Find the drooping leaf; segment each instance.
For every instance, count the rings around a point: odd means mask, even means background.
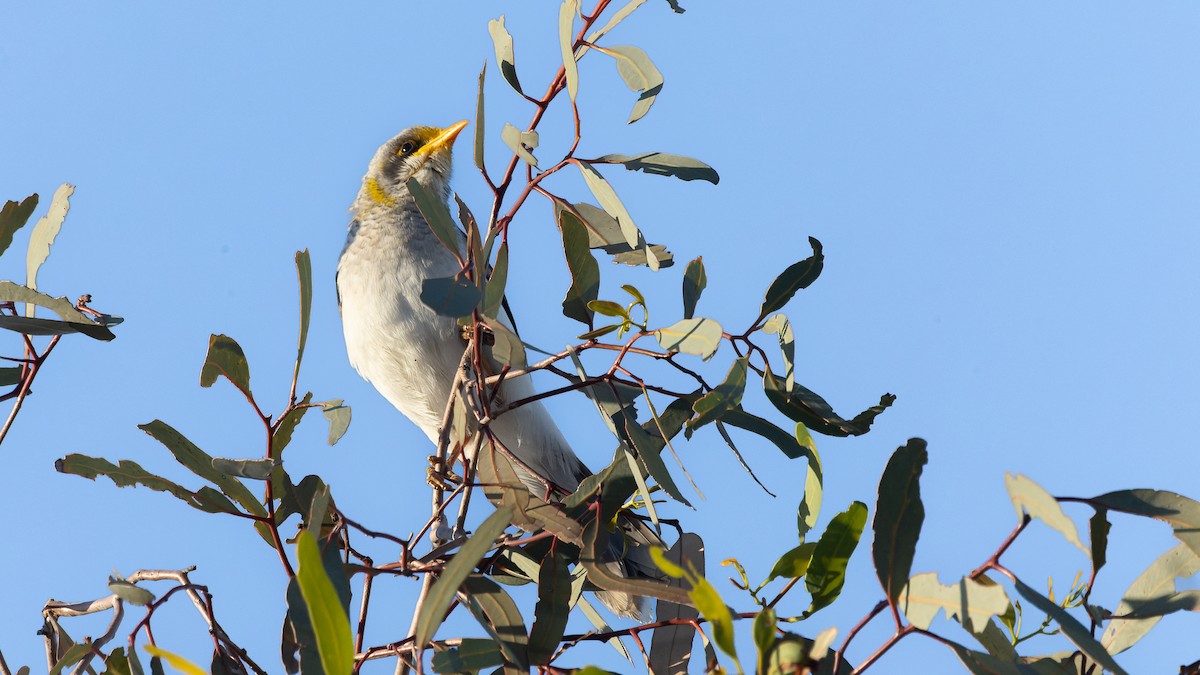
[[[639,238],[639,246],[630,246],[625,240],[624,234],[618,221],[602,209],[587,203],[569,204],[556,201],[556,209],[573,209],[582,220],[588,232],[589,248],[600,249],[613,257],[613,262],[634,266],[649,265],[649,257],[653,256],[659,268],[673,266],[673,255],[662,245],[644,243],[644,238]]]
[[[510,507],[500,507],[481,524],[445,567],[442,574],[432,588],[417,618],[415,638],[415,643],[420,649],[429,643],[444,617],[460,586],[491,547],[494,541],[508,525],[513,512]]]
[[[294,379],[298,378],[300,368],[306,344],[311,315],[312,299],[312,272],[311,257],[307,248],[295,254],[295,263],[297,268],[300,293],[300,325],[297,358],[295,362]]]
[[[639,238],[640,232],[628,211],[606,179],[590,164],[579,161],[575,161],[589,189],[605,211],[618,222],[626,244],[633,248],[641,248]],[[649,263],[653,267],[654,263]]]
[[[1111,526],[1107,518],[1107,509],[1098,509],[1089,520],[1091,558],[1093,562],[1093,571],[1097,572],[1106,564],[1107,546],[1108,536]]]
[[[1192,551],[1200,555],[1200,502],[1188,498],[1172,492],[1147,489],[1135,489],[1111,492],[1089,500],[1092,504],[1106,507],[1111,510],[1149,517],[1168,523],[1172,526],[1175,537],[1190,547]]]
[[[165,446],[172,454],[178,462],[197,475],[213,484],[242,507],[245,511],[254,515],[266,515],[266,510],[251,491],[240,481],[217,470],[213,465],[213,458],[194,444],[173,427],[159,420],[137,426]]]
[[[823,499],[823,468],[814,442],[806,427],[801,423],[797,423],[795,436],[798,444],[805,450],[807,462],[804,494],[797,513],[797,520],[799,541],[803,542],[808,532],[815,526],[820,510]]]
[[[23,368],[19,367],[0,367],[0,386],[7,386],[16,385],[20,383],[22,379],[22,374]]]
[[[594,43],[609,32],[647,0],[630,0],[624,7],[614,14],[602,28],[593,32],[587,36],[587,42]],[[580,49],[580,55],[586,52],[587,46]]]
[[[503,303],[509,265],[508,244],[503,242],[497,252],[496,260],[486,286],[484,296],[484,315],[493,318],[497,318]]]
[[[212,386],[219,376],[223,376],[233,384],[249,401],[253,402],[253,395],[250,388],[250,377],[247,360],[241,347],[235,340],[225,335],[213,334],[210,338],[209,346],[200,376],[200,386],[207,388]]]
[[[471,281],[463,277],[426,278],[423,282],[420,297],[423,303],[440,315],[455,318],[467,316],[479,305],[482,295],[478,287]]]
[[[353,637],[348,617],[333,583],[326,572],[317,540],[308,530],[302,530],[299,535],[297,543],[297,555],[299,563],[296,576],[300,591],[306,605],[324,672],[329,673],[349,673],[353,667],[355,654]]]
[[[65,669],[77,663],[93,649],[89,642],[75,644],[66,649],[57,663],[49,671],[49,675],[59,675]]]
[[[756,673],[767,673],[767,657],[775,643],[777,630],[777,618],[775,610],[769,606],[764,608],[755,616],[753,624],[753,639],[758,655],[758,665]]]
[[[1142,603],[1155,598],[1168,597],[1176,592],[1176,579],[1189,577],[1200,571],[1200,556],[1184,544],[1180,544],[1158,558],[1131,584],[1114,612],[1115,616],[1123,616],[1136,610]],[[1121,653],[1138,642],[1143,637],[1159,622],[1160,616],[1141,619],[1113,619],[1108,625],[1101,639],[1101,644],[1112,654]]]
[[[513,152],[525,162],[538,169],[538,162],[532,151],[536,149],[539,143],[539,134],[534,130],[524,132],[507,122],[501,131],[501,139]]]
[[[970,632],[980,631],[992,617],[1003,613],[1009,606],[1009,600],[1002,586],[996,585],[985,585],[966,576],[953,585],[943,585],[938,581],[937,573],[918,574],[907,581],[906,585],[895,589],[897,605],[912,624],[920,629],[928,629],[939,611],[943,611],[948,619],[956,620]]]
[[[561,642],[567,623],[571,590],[571,579],[567,560],[560,554],[552,553],[546,555],[541,564],[538,580],[538,599],[535,609],[535,617],[529,636],[529,661],[535,665],[543,665],[548,663]]]
[[[53,311],[73,328],[73,332],[79,332],[99,340],[112,340],[115,336],[105,327],[97,324],[90,318],[81,312],[65,297],[54,298],[24,286],[8,281],[0,281],[0,302],[18,302],[45,307]],[[20,319],[23,317],[6,317],[10,319]],[[9,322],[5,327],[11,326],[13,322]],[[53,325],[53,321],[47,325]]]
[[[1018,517],[1021,518],[1026,514],[1043,522],[1060,533],[1086,555],[1090,552],[1081,542],[1074,522],[1065,514],[1055,498],[1030,479],[1020,474],[1014,475],[1005,473],[1005,483]]]
[[[579,0],[564,0],[559,10],[559,38],[561,55],[564,68],[567,92],[573,102],[576,98],[578,87],[578,68],[574,51],[573,23],[575,18],[579,13],[580,5]]]
[[[278,464],[277,460],[271,459],[229,459],[216,457],[212,459],[214,469],[220,472],[235,477],[247,478],[253,480],[265,480],[269,479],[273,470]]]
[[[764,390],[769,401],[782,413],[794,421],[802,423],[809,429],[826,435],[841,437],[868,433],[875,418],[894,403],[896,397],[890,393],[881,396],[879,404],[860,413],[850,420],[845,419],[835,413],[830,405],[820,396],[796,382],[789,392],[786,382],[772,373],[768,367],[764,375]]]
[[[596,163],[620,164],[633,171],[643,171],[650,174],[675,177],[685,181],[702,180],[715,184],[719,183],[719,175],[712,167],[696,159],[672,154],[650,152],[635,155],[607,154],[592,161]]]
[[[432,659],[432,666],[435,673],[453,673],[476,672],[501,665],[504,661],[499,644],[492,639],[463,638],[458,646],[435,653]]]
[[[503,77],[517,93],[523,94],[515,66],[515,54],[513,38],[504,25],[505,17],[501,16],[488,22],[488,30],[493,42],[497,64]],[[480,114],[477,129],[477,134],[482,133],[482,117]],[[480,165],[482,162],[481,150],[477,150]],[[480,92],[482,92],[482,76],[481,72]],[[482,93],[479,100],[482,109]]]
[[[685,269],[683,281],[683,314],[685,319],[693,318],[696,306],[701,295],[707,285],[707,279],[702,257],[698,257],[689,263]]]
[[[721,325],[714,320],[705,318],[692,318],[679,321],[671,326],[654,331],[656,339],[663,349],[699,355],[705,360],[711,358],[719,348],[723,332]]]
[[[446,249],[461,260],[461,255],[459,235],[454,223],[448,207],[441,195],[435,194],[413,177],[409,179],[406,184],[418,208],[435,236]]]
[[[55,469],[61,473],[77,475],[93,480],[100,475],[108,477],[119,487],[136,486],[140,485],[156,491],[166,492],[175,496],[194,508],[211,513],[241,513],[230,501],[218,492],[193,492],[173,482],[148,472],[136,463],[128,460],[121,460],[117,466],[102,458],[93,458],[78,454],[71,454],[55,462]]]
[[[108,589],[124,601],[137,606],[145,606],[155,601],[155,597],[153,593],[130,582],[124,579],[109,576]]]
[[[350,407],[343,404],[343,399],[334,399],[322,403],[322,413],[329,422],[328,444],[332,446],[338,442],[348,429],[352,415]]]
[[[583,220],[565,208],[556,208],[557,220],[562,238],[564,252],[572,280],[562,304],[563,315],[590,326],[594,314],[587,304],[597,299],[600,283],[599,268],[589,249],[587,232]]]
[[[80,333],[101,341],[110,341],[116,337],[108,328],[91,323],[79,323],[34,317],[0,315],[0,328],[28,335],[47,336]]]
[[[483,628],[498,644],[505,662],[505,672],[515,675],[530,671],[527,645],[528,633],[519,610],[510,596],[491,579],[477,574],[471,574],[463,581],[462,590],[467,596],[467,606]]]
[[[856,501],[845,511],[834,516],[816,544],[812,560],[805,576],[806,587],[812,597],[810,606],[802,615],[807,617],[832,603],[840,594],[845,582],[845,574],[849,559],[856,547],[866,522],[868,510],[865,504]]]
[[[766,292],[760,311],[758,321],[783,308],[798,290],[806,288],[816,280],[822,271],[824,258],[821,243],[813,237],[809,237],[809,242],[813,250],[813,256],[791,265],[773,281]]]
[[[799,443],[796,438],[767,420],[739,408],[726,411],[723,415],[721,421],[726,424],[732,425],[758,435],[771,442],[787,456],[792,459],[811,456],[806,448]]]
[[[909,580],[913,558],[925,514],[920,495],[920,478],[923,468],[929,459],[925,441],[914,437],[894,452],[885,469],[879,484],[877,506],[873,524],[874,538],[872,551],[876,573],[886,595],[895,603],[899,598],[901,591]]]
[[[1128,675],[1101,644],[1093,638],[1089,629],[1083,625],[1073,616],[1057,604],[1023,583],[1020,579],[1015,579],[1014,585],[1018,593],[1038,609],[1056,622],[1066,637],[1086,656],[1114,675]]]
[[[26,285],[32,289],[37,289],[37,275],[41,266],[48,258],[51,247],[60,231],[70,207],[69,200],[76,187],[63,182],[56,190],[47,213],[38,220],[31,233],[27,253],[27,276]],[[32,318],[34,310],[33,306],[26,305],[26,316]]]
[[[726,412],[740,406],[745,387],[748,368],[748,357],[742,357],[734,361],[723,382],[700,398],[693,405],[693,409],[696,415],[687,425],[689,429],[696,429],[708,423],[722,418]]]
[[[293,408],[283,417],[279,420],[274,432],[272,442],[272,457],[278,459],[291,440],[295,430],[309,409],[313,393],[307,392],[298,402],[297,406]]]
[[[0,256],[4,253],[11,244],[15,233],[28,222],[29,218],[38,205],[39,195],[33,194],[18,202],[7,199],[0,209]]]
[[[648,112],[664,83],[661,73],[642,49],[632,46],[620,46],[604,47],[593,45],[596,49],[614,58],[621,78],[631,90],[641,94],[627,123],[636,122]]]
[[[474,161],[477,168],[485,172],[484,151],[484,134],[485,124],[484,87],[486,71],[486,60],[479,74],[474,139]],[[504,69],[500,57],[499,49],[497,49],[497,59],[501,64],[502,74]],[[514,66],[513,71],[514,80],[516,75]]]
[[[692,648],[696,633],[695,627],[688,624],[676,624],[654,628],[650,651],[650,672],[668,675],[687,675]],[[685,532],[668,551],[661,552],[656,548],[651,548],[652,556],[661,567],[664,562],[678,571],[667,583],[684,589],[683,569],[685,565],[699,575],[703,576],[705,570],[704,543],[697,534]],[[656,607],[656,617],[661,621],[676,619],[695,619],[700,615],[694,608],[660,600]]]
[[[786,315],[780,313],[772,316],[763,324],[762,329],[765,333],[776,335],[784,358],[784,371],[785,391],[791,391],[794,385],[795,338],[791,325]]]

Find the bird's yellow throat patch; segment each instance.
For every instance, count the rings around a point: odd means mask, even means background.
[[[377,204],[388,207],[392,207],[396,205],[396,200],[386,193],[375,178],[367,178],[365,184],[366,194],[371,201]]]

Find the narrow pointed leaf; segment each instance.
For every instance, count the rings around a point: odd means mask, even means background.
[[[501,139],[513,152],[525,162],[538,169],[538,161],[532,152],[539,144],[539,134],[535,131],[522,132],[511,124],[507,122],[501,131]]]
[[[277,460],[269,459],[259,459],[255,460],[241,459],[213,458],[213,465],[216,470],[227,475],[255,480],[267,480],[271,475],[273,470],[277,464]]]
[[[414,177],[407,180],[407,186],[419,209],[435,236],[447,250],[461,259],[461,249],[459,235],[447,205],[442,196],[432,192],[423,185]]]
[[[515,54],[513,38],[505,26],[505,16],[501,16],[488,22],[488,30],[493,42],[496,60],[502,76],[516,92],[523,94],[515,66]],[[477,128],[477,133],[481,133],[482,122]],[[482,92],[482,73],[481,75],[480,91]],[[480,107],[482,107],[482,94],[480,94]],[[477,151],[480,155],[480,165],[481,163],[481,151]]]
[[[300,293],[300,324],[298,348],[294,372],[294,380],[298,377],[307,339],[311,316],[312,300],[312,269],[310,252],[306,249],[295,254],[295,263],[297,268]]]
[[[885,469],[879,484],[877,506],[873,523],[874,539],[872,552],[877,575],[885,593],[894,604],[899,598],[902,590],[909,581],[912,563],[925,514],[920,495],[920,476],[928,458],[926,443],[920,439],[914,438],[894,452]]]
[[[473,573],[464,580],[460,591],[467,596],[467,607],[487,633],[498,642],[505,664],[505,672],[515,675],[528,672],[530,667],[527,648],[528,633],[519,610],[511,597],[492,579]]]
[[[588,579],[601,589],[626,593],[646,597],[653,597],[680,604],[691,605],[692,601],[688,593],[679,588],[656,581],[624,577],[607,567],[602,551],[607,547],[609,533],[601,522],[601,518],[590,520],[584,531],[584,546],[580,554],[580,562],[587,571]]]
[[[639,231],[630,214],[606,179],[591,165],[585,162],[575,161],[589,189],[606,212],[613,218],[617,220],[626,244],[634,248],[639,248]]]
[[[589,244],[590,248],[602,250],[613,257],[613,262],[634,266],[649,265],[648,257],[653,256],[656,264],[661,268],[673,265],[673,255],[662,245],[645,243],[644,238],[639,237],[639,244],[631,247],[625,240],[625,236],[618,221],[602,209],[586,203],[570,204],[556,202],[556,209],[573,209],[582,220],[588,231]]]
[[[503,303],[509,267],[509,259],[508,246],[506,242],[501,244],[496,255],[496,260],[486,284],[484,295],[484,315],[496,319]]]
[[[538,580],[538,599],[535,609],[535,617],[529,636],[529,661],[535,665],[546,665],[558,647],[566,628],[569,611],[569,602],[571,594],[571,579],[567,560],[560,554],[549,553],[543,560],[540,568]]]
[[[803,448],[807,459],[805,485],[803,498],[798,508],[797,521],[799,541],[803,542],[807,534],[815,526],[820,510],[823,499],[823,468],[814,442],[806,427],[802,423],[797,423],[795,436],[798,444]]]
[[[782,309],[798,290],[806,288],[817,279],[822,270],[824,260],[821,243],[813,237],[809,237],[809,242],[813,250],[813,256],[791,265],[773,281],[766,293],[760,310],[759,321],[772,313]]]
[[[712,357],[719,347],[723,332],[721,325],[714,320],[705,318],[693,318],[679,321],[671,326],[654,331],[656,339],[663,349],[699,355],[706,360]]]
[[[485,124],[484,87],[486,71],[486,60],[479,74],[474,136],[474,161],[477,168],[485,172],[484,151],[484,134]],[[497,60],[500,61],[499,49],[497,49]],[[515,79],[515,66],[512,72]],[[502,73],[504,67],[501,65]]]
[[[55,298],[9,281],[0,281],[0,302],[10,301],[36,305],[50,309],[74,328],[74,332],[79,332],[96,339],[110,340],[116,337],[106,327],[99,325],[86,315],[75,308],[74,304],[65,297]],[[14,319],[22,317],[8,317]]]
[[[650,649],[650,672],[666,675],[687,675],[689,663],[696,634],[694,626],[685,623],[654,628]],[[674,567],[679,573],[667,582],[671,585],[683,588],[685,584],[683,569],[685,565],[699,575],[704,576],[704,543],[698,535],[685,532],[669,550],[655,557]],[[676,619],[695,619],[700,615],[694,608],[660,600],[656,607],[656,617],[661,621]]]
[[[26,285],[33,290],[37,288],[37,275],[41,266],[48,258],[51,247],[60,231],[70,207],[69,199],[74,192],[75,186],[63,182],[56,190],[47,213],[38,220],[31,233],[27,253],[27,276]],[[32,318],[34,309],[27,305],[25,315]]]
[[[662,489],[675,500],[687,506],[692,506],[684,497],[669,472],[659,453],[664,444],[658,444],[657,449],[652,438],[645,428],[630,417],[626,415],[625,430],[637,453],[638,460],[646,467],[649,474]]]
[[[689,262],[685,270],[683,281],[683,314],[685,319],[693,318],[696,306],[701,295],[707,285],[707,278],[701,256],[693,260]]]
[[[1176,590],[1176,579],[1189,577],[1200,571],[1200,557],[1186,545],[1180,544],[1158,558],[1141,574],[1134,581],[1126,591],[1120,603],[1114,612],[1115,616],[1122,616],[1134,611],[1147,600],[1172,595]],[[1102,645],[1112,654],[1123,652],[1138,642],[1159,622],[1160,616],[1141,619],[1112,619],[1101,638]]]
[[[764,375],[764,390],[769,401],[782,413],[794,421],[802,423],[809,429],[826,435],[840,437],[864,434],[868,432],[876,417],[893,404],[896,398],[893,394],[886,394],[880,398],[879,404],[860,413],[851,420],[847,420],[836,414],[830,405],[820,396],[799,384],[794,384],[789,392],[785,380],[774,375],[768,366]]]
[[[563,244],[564,253],[571,276],[571,284],[562,303],[563,315],[591,326],[594,312],[588,307],[589,303],[597,299],[600,282],[599,268],[594,257],[589,250],[588,237],[584,222],[572,212],[563,208],[557,208],[556,213]]]
[[[210,513],[241,513],[230,501],[218,492],[193,492],[171,481],[148,472],[136,463],[128,460],[121,460],[117,466],[102,458],[94,458],[76,454],[71,454],[55,462],[55,469],[61,473],[77,475],[94,480],[99,474],[110,478],[117,487],[142,486],[153,490],[170,493],[192,507]]]
[[[794,385],[795,338],[791,325],[786,315],[780,313],[772,316],[762,325],[763,332],[776,335],[784,358],[784,371],[785,391],[791,391]]]
[[[0,210],[0,256],[4,253],[11,244],[15,233],[28,222],[29,218],[38,205],[39,197],[36,193],[18,202],[7,200]]]
[[[696,429],[708,423],[722,418],[729,410],[739,407],[745,389],[748,367],[748,357],[743,357],[735,360],[722,383],[696,401],[693,405],[696,417],[688,421],[688,429]]]
[[[247,360],[241,346],[233,339],[224,335],[215,334],[210,336],[209,348],[201,371],[200,380],[201,387],[211,387],[219,376],[223,376],[233,384],[250,402],[254,401],[250,386],[250,377]]]
[[[715,588],[708,580],[702,577],[697,576],[692,579],[691,599],[703,618],[709,621],[712,626],[712,632],[713,640],[718,647],[737,662],[736,646],[734,639],[732,614]]]
[[[806,587],[812,597],[811,604],[802,616],[807,617],[832,603],[840,594],[845,582],[845,574],[850,557],[856,547],[866,522],[868,510],[865,504],[856,501],[846,510],[833,518],[816,544],[812,560],[805,576]]]
[[[46,336],[51,335],[64,335],[80,333],[101,341],[110,341],[116,337],[108,328],[92,323],[80,323],[32,317],[2,315],[0,319],[0,328],[28,335]]]
[[[1002,586],[982,584],[966,576],[953,585],[944,585],[939,582],[936,573],[925,573],[913,577],[902,587],[895,589],[898,606],[911,623],[920,629],[928,629],[939,611],[943,611],[948,619],[956,620],[970,632],[978,631],[994,617],[1006,611],[1009,606],[1008,598]]]
[[[212,483],[249,513],[256,515],[266,515],[266,510],[254,495],[243,483],[232,477],[222,473],[213,467],[213,458],[195,445],[174,428],[159,420],[137,426],[165,446],[172,454],[178,462],[200,477]]]
[[[587,42],[594,43],[609,32],[647,0],[631,0],[611,17],[604,27],[591,33],[587,37]],[[586,47],[581,48],[580,55],[586,51]]]
[[[639,92],[641,96],[628,122],[633,123],[645,115],[653,102],[653,98],[662,88],[664,81],[661,73],[642,49],[632,46],[621,46],[603,47],[596,45],[596,49],[614,58],[621,78],[632,91]]]
[[[1086,656],[1114,675],[1128,675],[1104,647],[1092,637],[1090,630],[1060,606],[1017,579],[1014,585],[1019,594],[1040,611],[1046,614],[1057,623],[1066,637]]]
[[[578,69],[574,52],[573,22],[579,11],[579,0],[564,0],[559,10],[559,38],[561,55],[564,68],[567,92],[573,102],[576,98],[578,90]]]
[[[420,649],[429,643],[443,619],[459,588],[491,547],[494,541],[508,525],[513,512],[510,507],[500,507],[487,518],[447,564],[442,574],[432,588],[417,618],[415,643]]]
[[[1060,533],[1086,555],[1090,553],[1080,540],[1075,523],[1065,514],[1055,498],[1032,480],[1020,474],[1005,474],[1006,487],[1019,519],[1026,514],[1043,522]]]
[[[593,160],[594,163],[620,164],[630,171],[641,171],[651,174],[674,177],[685,181],[702,180],[715,184],[719,183],[719,175],[712,167],[701,161],[688,157],[664,153],[651,152],[634,155],[608,154]]]
[[[723,414],[721,421],[726,424],[732,425],[758,435],[771,442],[787,456],[792,459],[797,459],[803,457],[810,457],[808,450],[798,442],[795,437],[767,420],[747,412],[742,409],[730,409]]]
[[[1107,518],[1107,509],[1098,509],[1093,515],[1089,522],[1091,558],[1093,562],[1093,571],[1098,572],[1106,563],[1108,536],[1111,526]]]
[[[299,535],[297,546],[298,567],[296,578],[307,608],[321,661],[325,673],[349,673],[353,668],[355,652],[349,619],[333,583],[326,573],[319,545],[310,532],[303,530]]]

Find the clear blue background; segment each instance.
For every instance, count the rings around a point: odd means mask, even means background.
[[[711,283],[699,311],[739,330],[754,315],[769,280],[808,251],[807,235],[826,245],[826,272],[788,307],[797,331],[798,379],[850,415],[892,391],[900,399],[865,438],[819,440],[827,475],[824,521],[857,498],[873,507],[876,482],[890,452],[912,435],[929,439],[931,457],[922,485],[927,516],[913,571],[938,570],[947,583],[984,561],[1016,522],[1002,482],[1005,471],[1025,473],[1056,494],[1087,496],[1125,487],[1155,487],[1197,496],[1194,390],[1200,201],[1200,7],[1192,3],[779,3],[740,8],[693,1],[681,17],[651,0],[608,39],[645,48],[667,78],[664,92],[643,122],[624,125],[633,99],[604,55],[590,53],[582,62],[583,156],[655,150],[696,156],[721,171],[719,187],[609,170],[608,175],[650,239],[668,244],[681,263],[703,254]],[[193,580],[210,586],[223,627],[274,673],[285,580],[272,552],[244,524],[194,511],[165,495],[55,474],[52,461],[70,452],[131,459],[198,488],[136,424],[161,417],[216,456],[260,455],[262,429],[226,383],[205,391],[196,382],[210,332],[234,336],[249,354],[254,389],[265,407],[279,409],[286,398],[296,333],[295,249],[310,248],[317,286],[302,388],[352,404],[355,420],[342,443],[329,449],[319,418],[303,425],[288,452],[290,473],[326,475],[341,508],[372,526],[403,533],[425,520],[427,441],[351,370],[345,358],[332,282],[350,203],[374,148],[403,127],[473,118],[478,68],[489,61],[487,151],[494,172],[508,156],[497,132],[506,120],[524,128],[531,112],[497,76],[485,23],[503,11],[517,42],[517,68],[528,91],[541,93],[558,64],[557,3],[163,4],[9,3],[0,10],[0,197],[49,196],[64,180],[79,186],[64,230],[39,280],[58,295],[94,294],[96,308],[127,317],[114,343],[64,339],[2,449],[0,507],[9,522],[0,560],[0,645],[11,667],[44,663],[38,629],[43,601],[100,598],[109,572],[199,565]],[[667,509],[707,539],[711,576],[735,608],[749,609],[715,566],[735,555],[758,577],[791,545],[804,468],[750,437],[740,447],[778,499],[762,494],[711,431],[680,447],[706,498],[695,511]],[[567,343],[579,328],[556,311],[568,281],[548,207],[535,197],[515,224],[511,296],[527,340],[553,348]],[[1174,543],[1164,525],[1116,517],[1110,557],[1092,600],[1112,609],[1133,576]],[[1005,560],[1034,587],[1064,590],[1087,560],[1036,524]],[[1195,616],[1179,616],[1118,659],[1131,672],[1168,672],[1194,659]],[[811,634],[831,624],[847,631],[880,597],[865,542],[851,563],[847,593],[799,629]],[[678,318],[681,265],[655,274],[603,264],[604,296],[619,299],[621,282],[646,291],[656,324]],[[605,463],[612,446],[589,403],[577,396],[553,404],[581,454],[595,468]],[[377,584],[370,644],[402,638],[417,582],[400,579]],[[181,600],[164,609],[159,643],[207,664],[210,643],[191,607]],[[911,637],[871,672],[956,672],[960,667],[945,648]],[[487,211],[488,193],[469,161],[469,139],[461,145],[455,187],[479,214]],[[569,120],[560,104],[543,124],[540,157],[551,161],[564,149]],[[852,662],[862,661],[890,632],[883,617],[851,647]],[[4,278],[24,279],[22,236],[0,264]],[[605,646],[563,660],[624,669]],[[75,636],[102,634],[106,617],[65,622]],[[587,196],[579,178],[565,175],[549,186],[577,200]],[[744,661],[750,665],[749,624],[737,625]],[[934,627],[965,643],[970,637],[941,619]],[[707,371],[718,377],[731,355],[725,347]],[[1055,652],[1066,643],[1043,639],[1029,648]],[[783,611],[802,610],[802,592]],[[1090,511],[1069,509],[1082,525]]]

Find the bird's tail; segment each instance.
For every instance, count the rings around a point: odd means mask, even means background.
[[[668,548],[662,538],[642,520],[624,515],[618,521],[620,526],[610,537],[604,565],[610,570],[626,578],[637,579],[663,580],[664,576],[654,563],[649,552],[651,547]],[[651,615],[649,598],[642,597],[619,591],[598,591],[596,596],[602,604],[617,615],[639,621],[647,621]]]

